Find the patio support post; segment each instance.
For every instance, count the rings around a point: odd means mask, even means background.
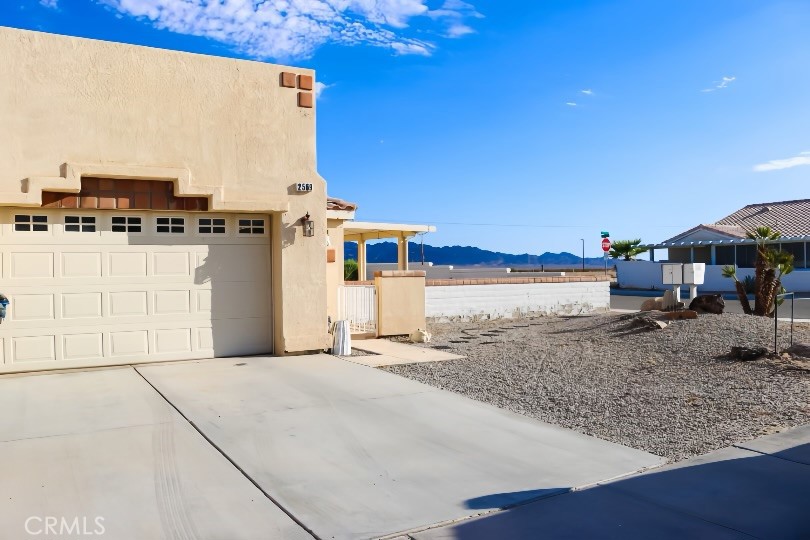
[[[398,257],[397,261],[398,265],[398,270],[408,270],[408,237],[403,234],[402,233],[398,239]]]
[[[364,281],[367,279],[366,272],[366,242],[365,238],[361,235],[357,241],[358,245],[358,262],[357,260],[358,268],[358,281]]]
[[[716,246],[711,244],[710,249],[710,254],[711,252],[710,259],[710,264],[712,265],[716,265]]]

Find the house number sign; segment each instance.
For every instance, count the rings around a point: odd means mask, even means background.
[[[299,192],[311,192],[313,189],[313,184],[311,183],[297,183],[296,186],[296,191]]]

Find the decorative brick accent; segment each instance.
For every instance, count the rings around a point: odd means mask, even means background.
[[[311,108],[313,107],[313,94],[308,92],[298,92],[298,107]]]
[[[331,263],[336,262],[336,249],[334,248],[327,248],[327,263]]]
[[[98,197],[94,196],[86,195],[80,195],[80,208],[85,209],[98,209]]]
[[[295,88],[296,84],[296,74],[289,72],[282,72],[280,76],[280,86],[290,88]]]
[[[62,194],[64,195],[61,199],[61,208],[72,209],[79,207],[79,197],[75,194]],[[43,192],[43,195],[47,192]]]
[[[208,199],[204,197],[176,197],[173,192],[173,183],[165,181],[98,178],[81,178],[81,190],[78,195],[65,193],[42,191],[42,206],[49,208],[116,209],[208,211]]]
[[[312,91],[314,82],[312,76],[308,75],[298,75],[298,88],[302,90]]]

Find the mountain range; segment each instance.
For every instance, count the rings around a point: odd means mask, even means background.
[[[581,265],[581,257],[567,252],[555,253],[546,252],[539,255],[525,253],[521,254],[510,254],[485,250],[470,246],[452,246],[438,247],[424,244],[424,261],[439,265],[452,265],[458,267],[486,266],[491,267],[534,267],[538,266],[577,267]],[[367,263],[389,263],[397,261],[397,244],[392,242],[383,242],[374,244],[367,244]],[[422,245],[409,241],[409,262],[422,262]],[[357,243],[347,241],[344,245],[344,259],[357,259]],[[589,267],[602,267],[604,262],[602,257],[589,258],[585,257],[585,265]]]

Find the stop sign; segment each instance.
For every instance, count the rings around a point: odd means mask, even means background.
[[[606,252],[610,251],[611,247],[611,242],[609,238],[604,238],[602,241],[601,245],[604,252]]]

